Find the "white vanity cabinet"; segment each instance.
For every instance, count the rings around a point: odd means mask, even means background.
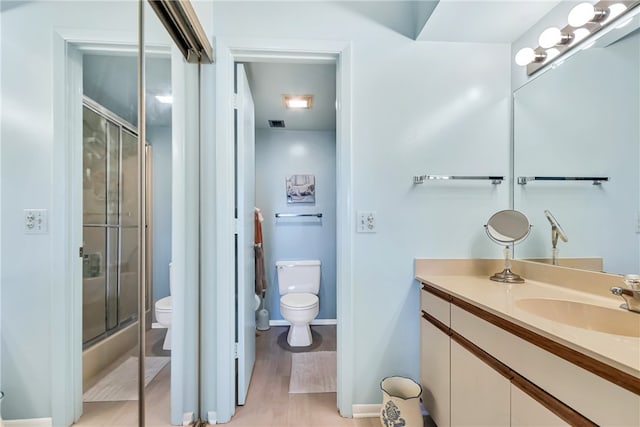
[[[452,426],[492,426],[497,427],[510,425],[510,380],[506,378],[458,343],[451,340],[451,392],[450,417]]]
[[[634,391],[634,379],[621,387],[596,368],[586,368],[593,360],[584,354],[584,360],[574,352],[567,355],[547,339],[529,334],[526,329],[429,284],[424,282],[421,294],[421,375],[424,405],[439,427],[479,425],[490,426],[556,426],[569,425],[592,426],[601,425],[640,426],[640,395]]]
[[[423,388],[422,398],[425,407],[438,426],[445,426],[450,425],[450,340],[449,334],[434,325],[440,323],[442,328],[447,331],[450,323],[450,304],[432,294],[422,292],[421,301],[422,311],[427,313],[431,316],[434,324],[423,318],[421,322],[421,384]]]
[[[510,425],[516,427],[555,427],[568,426],[571,425],[567,423],[527,394],[514,385],[511,385],[511,410]]]

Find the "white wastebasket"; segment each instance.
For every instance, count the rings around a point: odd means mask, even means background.
[[[423,419],[422,412],[420,408],[420,399],[422,391],[421,386],[411,379],[397,376],[384,378],[380,384],[383,394],[383,398],[380,418],[382,427],[423,427]]]

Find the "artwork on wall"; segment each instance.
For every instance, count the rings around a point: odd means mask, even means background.
[[[315,203],[315,175],[291,175],[286,177],[286,190],[287,202],[288,204],[299,203]]]

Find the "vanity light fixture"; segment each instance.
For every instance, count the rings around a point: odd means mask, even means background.
[[[568,24],[575,28],[581,27],[589,22],[599,22],[605,20],[609,14],[609,8],[599,8],[587,2],[577,4],[569,13],[568,18]]]
[[[568,24],[564,28],[550,27],[544,30],[540,35],[538,40],[539,46],[534,48],[526,47],[519,50],[515,56],[515,63],[521,66],[526,66],[527,75],[531,75],[566,53],[579,44],[581,48],[585,48],[581,42],[590,36],[595,34],[613,22],[620,22],[617,26],[623,26],[629,22],[621,17],[640,5],[640,0],[617,2],[609,0],[601,0],[596,3],[584,2],[577,4],[568,14]]]
[[[586,28],[579,28],[574,31],[573,36],[573,42],[576,43],[580,42],[582,40],[587,37],[591,34],[589,30]]]
[[[555,27],[550,27],[542,32],[538,40],[540,47],[547,49],[553,47],[557,45],[564,45],[568,44],[572,41],[574,37],[574,33],[563,33],[559,28]]]
[[[313,102],[313,95],[282,95],[284,104],[285,104],[286,108],[291,109],[311,109]]]
[[[602,25],[604,25],[610,21],[613,20],[622,14],[627,10],[627,6],[621,3],[617,3],[610,5],[608,8],[608,15],[602,23]]]
[[[515,57],[515,63],[521,66],[525,66],[531,63],[536,62],[541,62],[545,60],[547,55],[544,51],[536,51],[530,47],[526,47],[519,50]]]

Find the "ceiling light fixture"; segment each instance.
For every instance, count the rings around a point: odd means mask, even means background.
[[[284,104],[285,104],[286,108],[291,109],[311,109],[313,102],[313,95],[282,95]]]
[[[168,104],[172,104],[173,102],[173,96],[171,95],[156,95],[155,98],[161,103]]]

